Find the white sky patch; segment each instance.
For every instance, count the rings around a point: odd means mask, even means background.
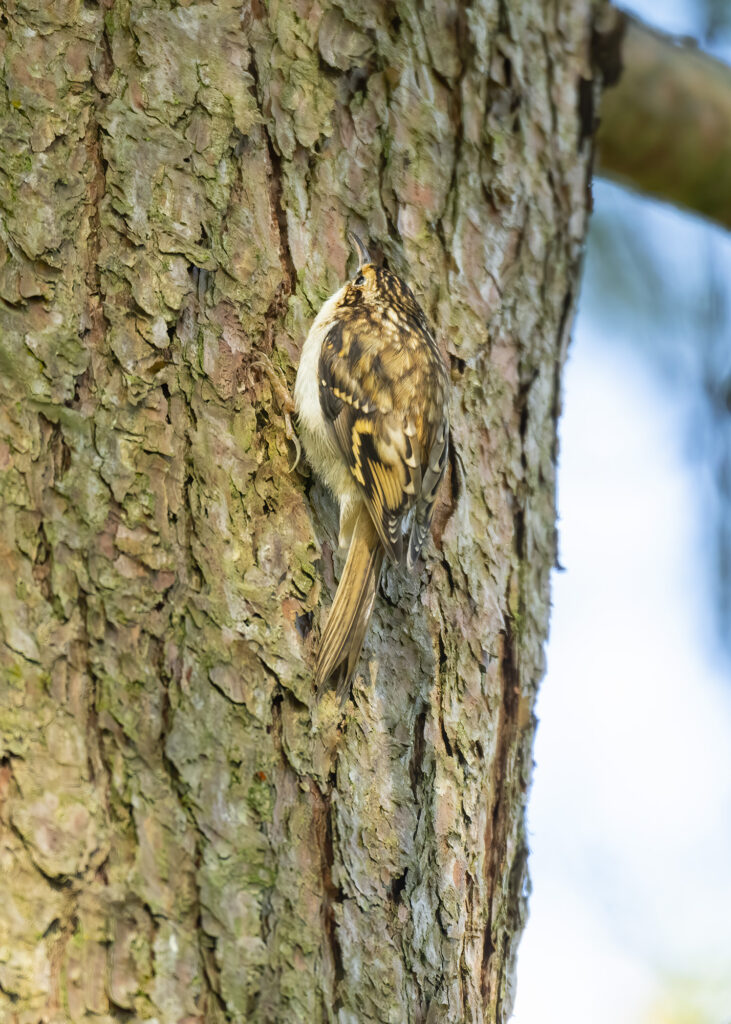
[[[661,386],[629,348],[591,337],[581,317],[566,376],[559,482],[560,558],[567,571],[553,576],[553,612],[546,678],[539,697],[535,779],[529,806],[532,881],[531,916],[519,953],[516,1024],[612,1024],[659,1020],[646,1011],[673,975],[713,975],[716,995],[693,1019],[693,1024],[729,1024],[731,1012],[731,690],[708,656],[708,588],[701,553],[706,542],[694,466],[684,458],[687,423],[682,394]]]

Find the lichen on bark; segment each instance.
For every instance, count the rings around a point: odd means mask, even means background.
[[[548,575],[555,558],[554,486],[560,379],[586,223],[589,146],[582,138],[577,98],[580,77],[588,80],[589,6],[479,0],[471,4],[322,2],[14,2],[4,11],[0,103],[0,492],[2,496],[0,836],[0,1014],[13,1021],[504,1021],[510,1011],[516,946],[525,912],[526,848],[523,816],[531,766],[533,708],[548,620]],[[282,387],[291,386],[302,340],[318,305],[348,272],[348,225],[412,284],[435,325],[452,377],[450,474],[426,557],[414,576],[386,569],[353,698],[343,715],[317,716],[311,682],[313,646],[339,570],[332,501],[306,474],[291,473]]]

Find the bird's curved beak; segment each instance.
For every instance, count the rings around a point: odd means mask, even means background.
[[[353,249],[357,252],[359,259],[359,269],[372,262],[367,248],[358,236],[352,231],[347,231],[347,237]]]

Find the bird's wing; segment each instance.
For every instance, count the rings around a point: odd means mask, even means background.
[[[384,344],[382,338],[365,338],[362,331],[342,321],[335,322],[323,341],[319,367],[320,401],[324,416],[331,426],[333,435],[360,489],[385,550],[395,562],[403,559],[403,519],[421,496],[424,459],[416,417],[394,407],[395,374],[402,376],[410,374],[412,359],[399,358],[402,365],[398,366],[391,347]]]

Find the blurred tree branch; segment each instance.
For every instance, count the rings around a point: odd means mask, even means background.
[[[597,135],[598,174],[698,213],[731,229],[731,67],[698,50],[692,41],[659,33],[623,12],[607,6],[595,38],[595,52],[604,76],[605,87],[600,106],[600,122]]]

